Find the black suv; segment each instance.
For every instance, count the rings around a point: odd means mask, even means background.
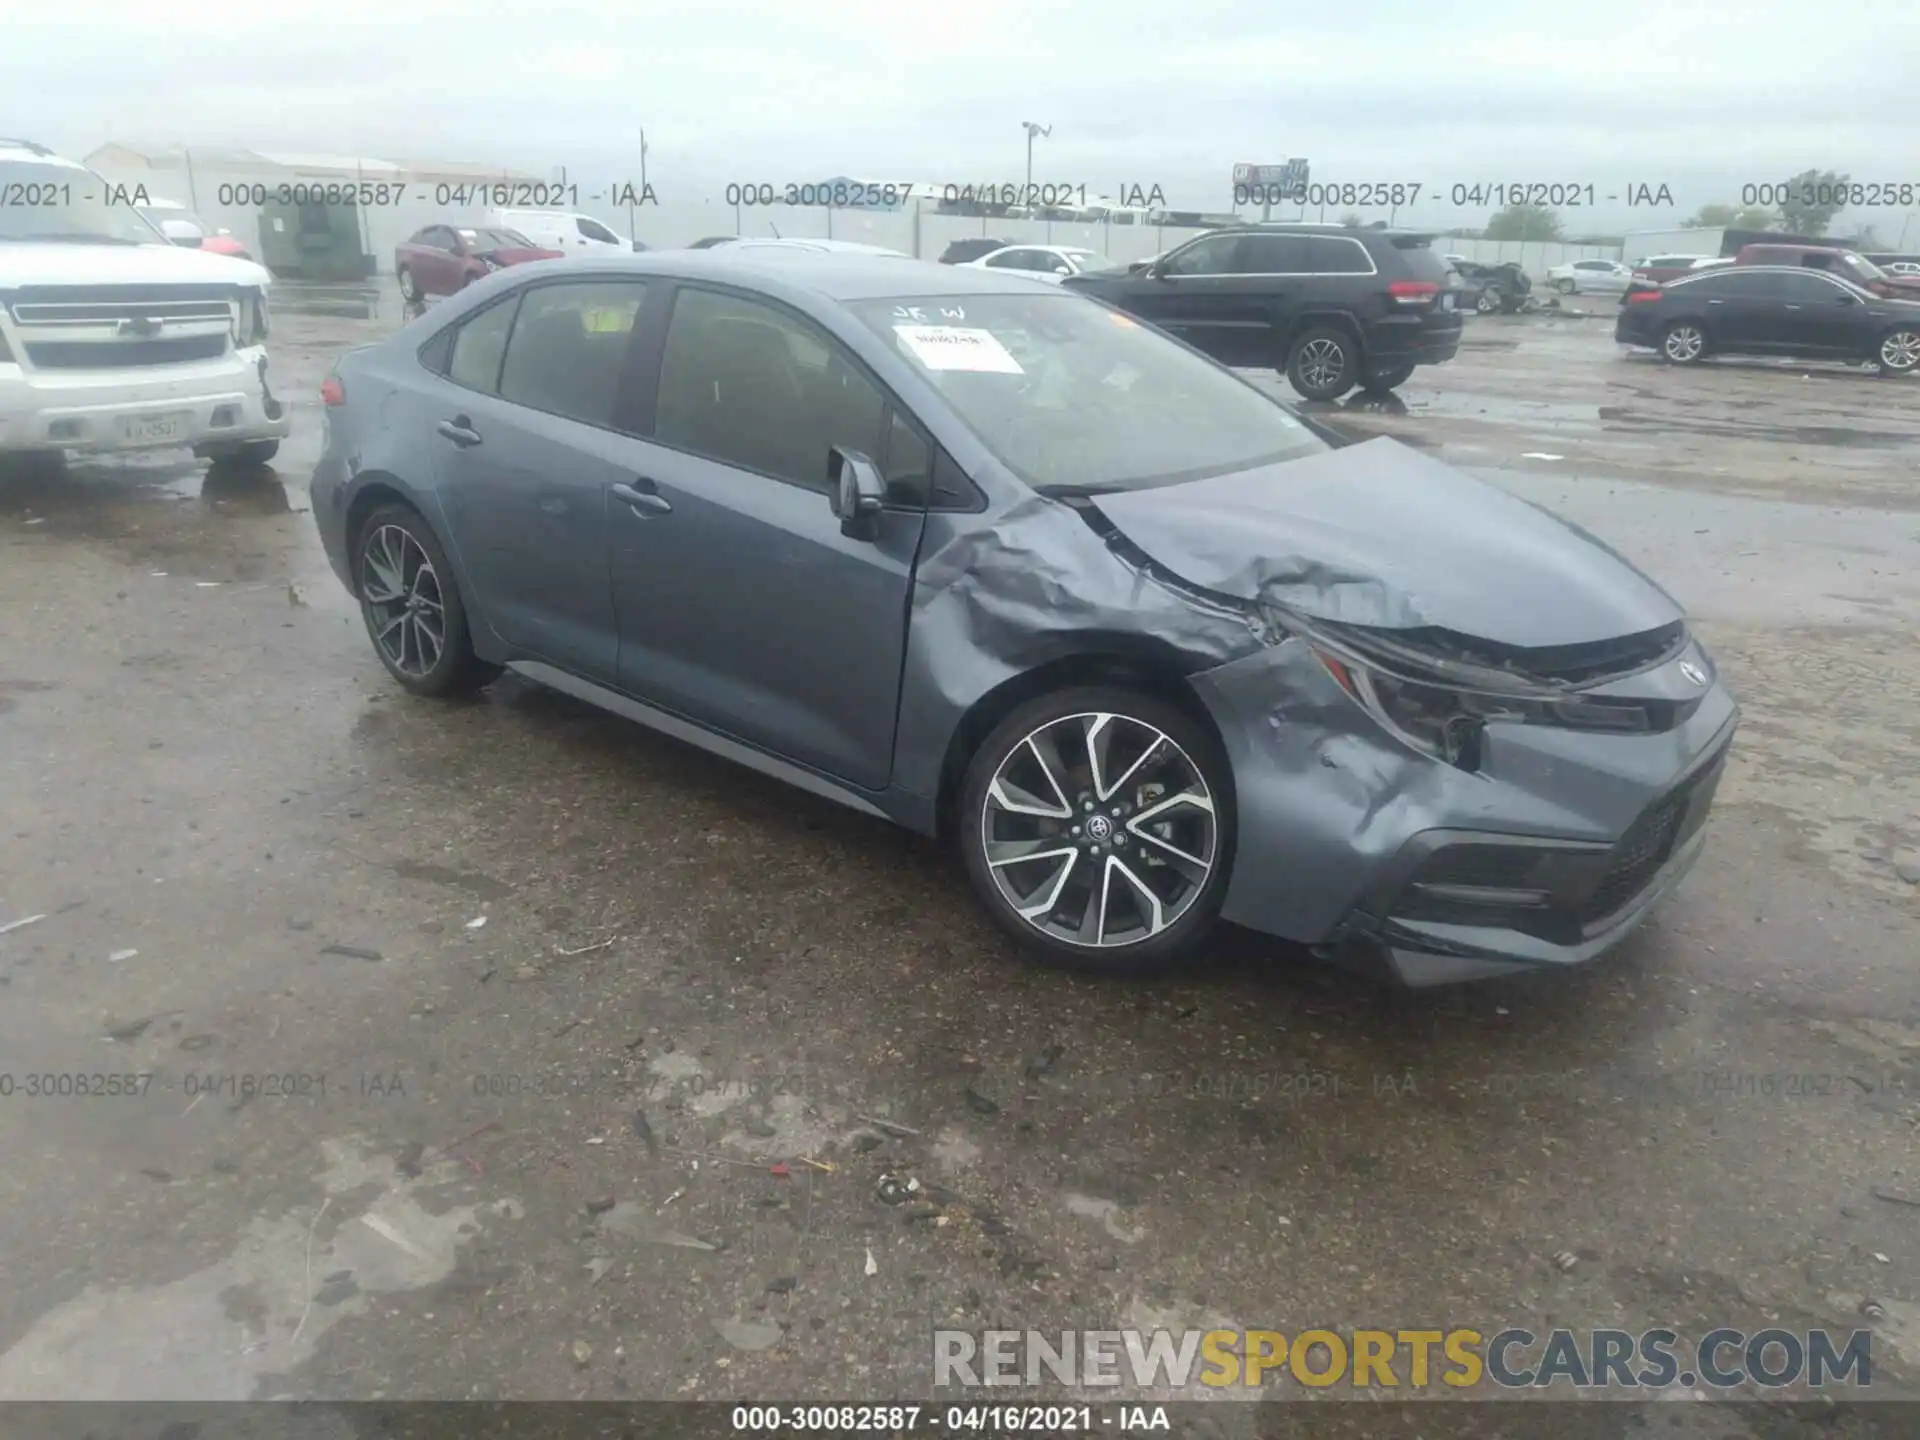
[[[1432,235],[1376,229],[1265,224],[1215,230],[1127,272],[1070,276],[1062,282],[1068,288],[1100,298],[1176,336],[1224,364],[1279,368],[1304,398],[1333,401],[1357,385],[1380,392],[1401,384],[1417,365],[1445,362],[1456,354],[1462,331],[1457,288],[1445,261],[1431,250]]]

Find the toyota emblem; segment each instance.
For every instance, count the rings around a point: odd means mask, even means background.
[[[1696,686],[1705,686],[1708,682],[1708,677],[1703,668],[1691,660],[1682,660],[1678,667],[1681,675]]]

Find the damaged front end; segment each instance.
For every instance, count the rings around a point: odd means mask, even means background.
[[[1223,913],[1229,920],[1315,946],[1325,954],[1418,986],[1590,960],[1618,943],[1691,868],[1737,720],[1737,707],[1682,621],[1614,640],[1527,652],[1434,629],[1389,632],[1264,609],[1271,645],[1257,654],[1191,677],[1230,747],[1241,819],[1235,870]]]

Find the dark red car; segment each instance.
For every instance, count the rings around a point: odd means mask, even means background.
[[[402,295],[408,302],[418,303],[426,297],[450,295],[491,271],[516,264],[563,257],[563,251],[539,247],[514,231],[496,228],[471,228],[439,224],[427,226],[395,249],[395,269]]]
[[[1889,274],[1857,252],[1845,247],[1755,243],[1742,246],[1733,260],[1738,265],[1798,266],[1829,271],[1882,298],[1899,299],[1920,299],[1920,276]]]

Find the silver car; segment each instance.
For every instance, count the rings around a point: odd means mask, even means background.
[[[724,247],[501,270],[380,343],[344,354],[325,384],[326,448],[312,485],[314,517],[334,569],[359,602],[376,656],[401,687],[442,696],[512,671],[841,803],[951,841],[982,904],[1002,927],[1048,960],[1112,971],[1162,966],[1190,956],[1219,917],[1423,984],[1587,961],[1625,937],[1695,861],[1738,711],[1673,599],[1626,561],[1544,511],[1388,438],[1337,448],[1266,394],[1174,339],[1096,300],[985,270]]]
[[[1547,275],[1549,284],[1561,294],[1570,295],[1581,293],[1624,293],[1632,282],[1632,270],[1620,262],[1601,259],[1581,259],[1548,268]]]

